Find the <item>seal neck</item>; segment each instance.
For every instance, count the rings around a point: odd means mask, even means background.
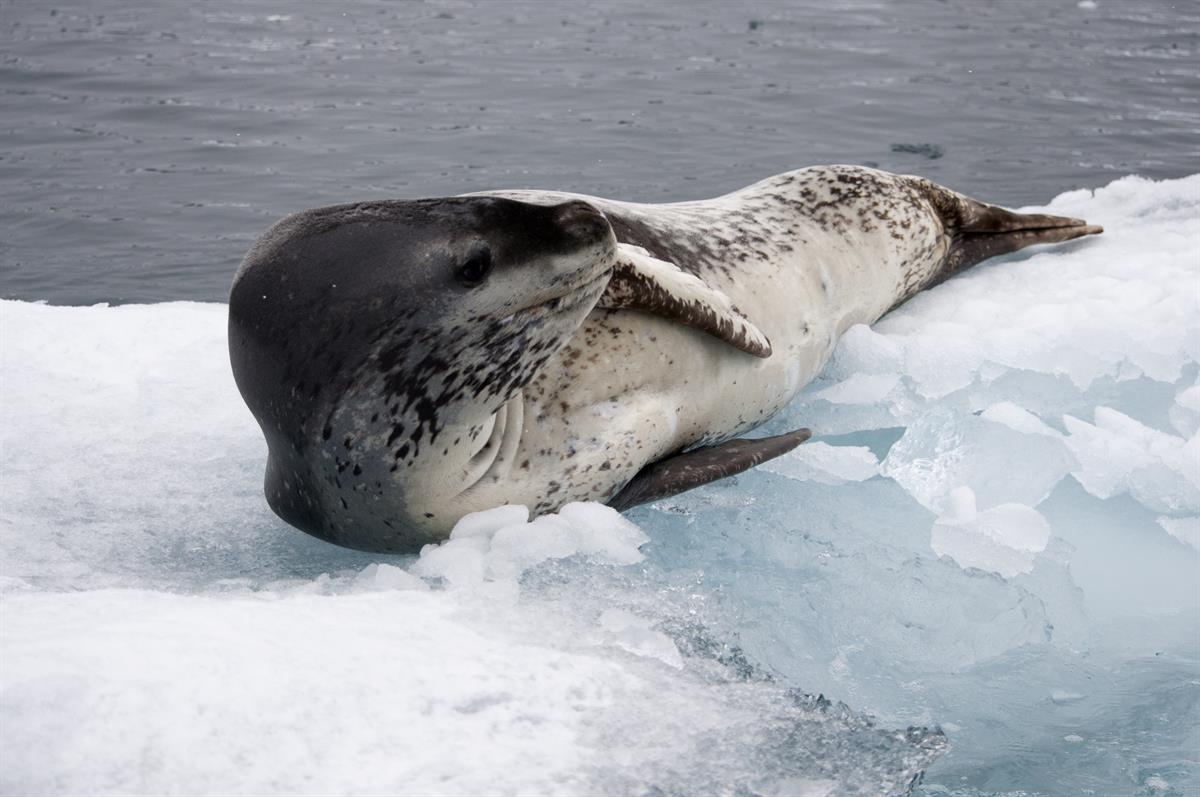
[[[522,390],[513,395],[484,423],[484,430],[476,439],[481,442],[466,464],[463,494],[467,493],[478,486],[498,481],[506,477],[511,469],[518,449],[524,425],[524,398]]]

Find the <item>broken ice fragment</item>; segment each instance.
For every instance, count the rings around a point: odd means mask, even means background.
[[[1156,522],[1173,537],[1194,549],[1200,552],[1200,517],[1187,517],[1181,518],[1159,517]]]
[[[971,567],[995,572],[1005,577],[1031,572],[1036,555],[1045,549],[1050,537],[1050,527],[1044,517],[1033,508],[1018,504],[1003,504],[981,512],[977,510],[974,493],[966,486],[951,492],[948,512],[934,523],[931,538],[931,548],[940,556],[949,556],[963,568]]]
[[[674,668],[679,669],[683,668],[683,659],[676,645],[669,637],[653,628],[653,621],[636,615],[623,609],[613,608],[600,613],[599,623],[611,643],[635,655],[657,659]]]
[[[832,446],[823,442],[814,442],[801,446],[786,455],[764,463],[761,468],[800,481],[812,481],[832,485],[862,481],[878,474],[879,461],[868,447],[852,446]]]
[[[1152,511],[1169,514],[1200,513],[1200,436],[1194,435],[1188,440],[1153,429],[1122,413],[1107,407],[1096,407],[1093,425],[1069,415],[1062,416],[1069,434],[1065,442],[1080,463],[1072,473],[1087,491],[1102,499],[1126,492]]]
[[[978,504],[985,508],[1004,503],[1015,503],[1033,506],[1042,501],[1075,464],[1060,435],[1036,418],[1015,405],[1004,403],[989,407],[981,417],[938,407],[911,424],[881,465],[881,472],[895,480],[919,502],[936,513],[944,512],[948,494],[957,487],[972,486]]]

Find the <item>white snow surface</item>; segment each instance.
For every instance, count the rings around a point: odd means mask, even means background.
[[[903,794],[923,768],[926,794],[1184,793],[1200,786],[1200,531],[1200,176],[1157,183],[1135,177],[1054,198],[1048,209],[1105,225],[1104,236],[997,259],[917,297],[872,328],[850,329],[823,374],[764,431],[810,426],[820,438],[765,467],[621,516],[606,507],[580,503],[534,521],[518,506],[464,518],[447,542],[409,558],[343,551],[294,531],[270,514],[260,493],[265,447],[230,378],[225,345],[225,306],[184,303],[82,308],[0,302],[0,792],[15,794],[368,794]]]

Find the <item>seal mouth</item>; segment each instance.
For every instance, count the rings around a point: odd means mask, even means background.
[[[518,319],[558,312],[569,312],[577,309],[581,305],[589,301],[593,304],[597,301],[613,275],[613,267],[610,262],[598,275],[585,277],[564,291],[548,299],[543,299],[517,309],[501,318],[502,323],[508,323]]]
[[[594,292],[597,287],[603,289],[611,279],[613,272],[613,266],[609,265],[602,272],[595,276],[584,280],[564,293],[546,302],[552,309],[565,308],[573,308],[584,301]]]

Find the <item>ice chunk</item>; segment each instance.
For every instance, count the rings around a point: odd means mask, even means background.
[[[1200,385],[1195,385],[1181,391],[1176,397],[1169,411],[1169,417],[1174,428],[1182,436],[1188,439],[1200,431]]]
[[[450,534],[450,539],[461,539],[478,536],[491,537],[501,528],[511,525],[518,525],[526,523],[529,518],[529,511],[527,507],[519,505],[507,505],[480,512],[472,513],[461,518],[455,525]]]
[[[415,574],[429,578],[441,578],[455,586],[479,585],[486,581],[518,578],[523,572],[548,560],[583,555],[605,564],[632,564],[642,559],[638,548],[648,540],[643,532],[609,507],[597,504],[572,503],[565,506],[557,513],[528,520],[526,507],[501,507],[470,515],[459,521],[446,543],[425,546],[413,568]]]
[[[858,374],[897,375],[902,371],[904,360],[904,350],[894,341],[863,324],[858,324],[847,330],[839,341],[831,362],[826,372],[830,378],[844,380]]]
[[[442,578],[451,585],[460,587],[483,584],[487,570],[487,557],[490,547],[490,540],[484,536],[476,536],[448,540],[441,544],[431,544],[424,546],[418,560],[412,565],[411,572],[423,578]]]
[[[1066,442],[1080,464],[1072,473],[1088,491],[1102,499],[1128,491],[1139,503],[1156,512],[1175,514],[1200,512],[1200,437],[1194,435],[1189,441],[1152,429],[1111,408],[1097,407],[1093,425],[1069,415],[1064,416],[1064,423],[1070,434]]]
[[[989,406],[981,413],[981,417],[987,420],[1002,424],[1016,431],[1028,434],[1037,434],[1056,439],[1062,439],[1062,434],[1048,426],[1033,414],[1011,402],[998,402]]]
[[[962,486],[971,486],[981,507],[985,508],[1004,503],[1016,503],[1034,506],[1046,497],[1061,478],[1071,471],[1074,461],[1064,445],[1062,436],[1031,415],[1012,404],[1000,404],[988,408],[981,417],[940,408],[930,411],[908,427],[903,437],[893,446],[881,467],[881,472],[897,481],[924,506],[937,513],[944,512],[950,491]]]
[[[831,362],[818,379],[814,380],[791,406],[782,411],[771,428],[780,431],[802,425],[818,427],[821,434],[840,434],[859,430],[897,427],[908,419],[907,410],[911,405],[910,390],[902,378],[903,351],[898,344],[862,324],[850,327],[838,344]]]
[[[1200,610],[1200,594],[1197,584],[1200,562],[1196,552],[1168,534],[1154,515],[1127,495],[1104,500],[1091,496],[1076,479],[1066,479],[1038,509],[1049,520],[1055,533],[1050,547],[1060,541],[1070,546],[1062,553],[1070,568],[1070,586],[1078,591],[1088,618],[1085,627],[1094,627],[1116,618],[1166,617]],[[1145,630],[1160,640],[1154,644],[1166,644],[1159,631]],[[1039,559],[1039,565],[1045,564],[1049,551]],[[1125,642],[1132,650],[1141,643]]]
[[[492,541],[488,567],[491,574],[495,578],[515,577],[525,570],[549,559],[581,555],[600,563],[618,565],[633,564],[643,559],[639,548],[649,540],[638,527],[626,520],[615,509],[595,503],[571,503],[563,507],[557,514],[541,516],[524,526],[510,526],[498,531]]]
[[[869,448],[858,446],[833,446],[819,441],[805,444],[786,455],[766,462],[761,467],[766,470],[801,481],[813,481],[832,485],[865,480],[878,474],[879,461]]]
[[[1079,462],[1079,467],[1072,472],[1075,477],[1090,493],[1101,498],[1108,498],[1128,488],[1128,478],[1133,469],[1150,461],[1143,449],[1133,441],[1105,431],[1067,414],[1063,421],[1069,433],[1068,446]]]
[[[669,666],[679,669],[683,667],[683,660],[675,643],[663,633],[653,629],[654,622],[625,610],[615,608],[606,610],[600,615],[599,625],[607,634],[612,643],[635,655],[652,657],[661,661]]]
[[[1200,552],[1200,517],[1193,516],[1181,518],[1159,517],[1156,521],[1173,537]]]
[[[983,350],[972,334],[972,328],[960,323],[937,321],[927,325],[920,334],[923,339],[936,339],[938,344],[907,348],[904,372],[914,383],[919,394],[928,399],[940,398],[969,385],[973,382],[985,358]]]
[[[810,394],[812,399],[827,401],[834,404],[875,404],[887,397],[900,382],[900,374],[864,374],[853,374],[846,379],[833,385]]]
[[[573,524],[580,531],[581,551],[596,561],[613,565],[627,565],[642,561],[644,557],[640,549],[650,538],[637,526],[615,510],[605,505],[592,502],[572,502],[559,509],[558,515]]]
[[[380,590],[415,590],[420,591],[427,590],[428,586],[426,582],[397,566],[385,563],[373,563],[362,570],[354,577],[354,585],[361,591]]]
[[[966,486],[951,492],[948,512],[937,520],[932,530],[931,545],[937,555],[951,557],[961,566],[989,570],[1010,577],[1032,571],[1034,557],[1046,548],[1050,535],[1050,526],[1042,515],[1030,507],[1018,504],[1006,503],[981,512],[977,510],[974,493]]]
[[[814,397],[816,393],[826,389],[815,386],[813,392],[803,392],[793,404],[783,410],[767,427],[767,431],[781,432],[803,426],[808,426],[817,430],[823,435],[838,435],[867,430],[894,428],[904,426],[915,417],[914,402],[910,397],[910,392],[901,379],[885,401],[865,404],[837,403]]]

